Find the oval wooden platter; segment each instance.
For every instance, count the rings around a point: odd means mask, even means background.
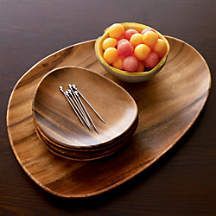
[[[190,45],[180,40],[171,37],[167,37],[170,44],[170,53],[165,67],[150,82],[135,84],[127,84],[120,82],[115,79],[102,68],[96,59],[94,51],[94,40],[81,43],[63,49],[47,57],[35,65],[21,77],[14,88],[10,98],[7,113],[7,124],[10,143],[14,153],[19,163],[24,170],[34,182],[47,191],[55,195],[66,198],[82,198],[97,195],[114,188],[130,179],[148,167],[156,161],[171,148],[185,133],[195,121],[203,107],[208,97],[211,81],[210,72],[207,64],[201,55]],[[50,153],[43,142],[37,137],[32,116],[32,106],[33,96],[39,83],[44,75],[52,69],[64,66],[79,66],[90,69],[96,72],[108,77],[123,86],[133,97],[138,105],[139,115],[139,123],[134,135],[130,141],[129,145],[116,154],[103,160],[88,162],[77,162],[57,157]]]
[[[63,67],[53,71],[46,76],[38,86],[33,103],[33,116],[36,124],[47,138],[51,139],[56,143],[73,148],[97,148],[105,145],[109,146],[113,142],[120,137],[124,135],[127,130],[132,126],[136,119],[138,113],[136,103],[129,93],[114,82],[100,75],[89,70],[77,67]],[[69,83],[74,83],[96,109],[103,117],[105,123],[101,122],[87,106],[86,107],[98,131],[98,133],[89,130],[81,124],[79,120],[74,113],[69,104],[63,95],[59,90],[59,86],[63,86],[66,90]]]

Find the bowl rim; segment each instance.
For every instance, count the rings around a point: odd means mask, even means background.
[[[116,73],[120,75],[128,76],[132,77],[141,76],[150,76],[148,75],[153,74],[157,71],[164,65],[166,61],[170,50],[170,46],[168,40],[159,32],[155,29],[151,27],[140,23],[132,22],[123,22],[122,25],[127,28],[137,28],[141,29],[150,28],[154,30],[160,37],[161,38],[166,42],[167,48],[166,54],[164,56],[160,61],[155,67],[148,71],[140,72],[129,72],[113,67],[106,62],[102,56],[100,52],[100,49],[102,41],[108,36],[108,30],[110,26],[105,29],[103,35],[97,38],[95,44],[95,50],[96,56],[102,65],[112,70],[112,72]]]

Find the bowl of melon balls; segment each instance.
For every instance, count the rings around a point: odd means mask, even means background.
[[[135,23],[128,23],[116,23],[106,28],[102,36],[97,39],[95,45],[95,49],[96,55],[99,61],[104,68],[119,79],[123,81],[130,82],[140,82],[145,81],[150,79],[162,69],[166,62],[170,47],[168,42],[166,38],[160,33],[156,30],[150,27],[143,24]]]

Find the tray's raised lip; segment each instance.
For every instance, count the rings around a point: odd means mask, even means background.
[[[43,185],[36,179],[32,177],[28,170],[23,166],[16,152],[14,146],[10,143],[12,143],[12,138],[10,134],[9,129],[10,125],[8,124],[9,122],[9,110],[12,97],[13,93],[17,86],[24,76],[41,63],[53,55],[72,47],[78,45],[88,43],[95,41],[95,39],[91,39],[93,40],[89,40],[71,45],[57,51],[49,55],[38,62],[34,65],[26,72],[25,72],[17,82],[14,87],[9,98],[7,109],[7,115],[6,119],[7,123],[7,130],[11,148],[18,162],[22,168],[31,179],[39,186],[46,191],[52,194],[53,195],[63,198],[72,199],[74,198],[79,199],[96,196],[115,188],[120,185],[129,180],[140,173],[148,167],[152,165],[154,162],[158,160],[167,152],[174,146],[181,136],[176,137],[176,138],[172,145],[171,145],[157,157],[156,157],[152,160],[145,166],[140,167],[140,169],[138,169],[129,176],[103,189],[96,191],[96,192],[83,195],[76,196],[75,194],[74,196],[68,195],[63,195],[54,191]],[[165,36],[166,38],[176,40],[182,43],[184,43],[191,47],[201,58],[204,62],[207,68],[208,68],[209,76],[209,88],[206,94],[205,100],[203,102],[202,107],[200,110],[195,116],[193,120],[185,129],[182,134],[184,135],[189,128],[193,125],[203,108],[206,103],[209,93],[209,91],[211,87],[211,75],[210,70],[206,61],[202,55],[192,46],[184,41],[171,36]]]

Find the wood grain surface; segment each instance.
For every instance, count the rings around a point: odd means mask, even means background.
[[[216,106],[215,81],[214,72],[216,68],[215,54],[216,46],[214,42],[216,31],[214,27],[216,18],[215,8],[216,4],[215,0],[194,0],[170,1],[166,0],[162,1],[155,0],[149,1],[138,0],[132,1],[117,1],[111,0],[102,2],[98,0],[88,1],[84,0],[62,1],[54,0],[50,1],[46,0],[30,1],[18,0],[11,1],[1,0],[0,5],[0,87],[0,123],[0,138],[1,142],[0,149],[1,154],[0,159],[0,215],[78,215],[92,216],[99,215],[109,216],[122,215],[128,216],[135,215],[162,216],[160,215],[191,216],[216,215],[215,198],[216,190],[215,184],[216,180],[215,170],[216,164],[216,136],[215,129],[216,117],[215,112]],[[130,181],[102,196],[80,201],[59,199],[40,189],[21,169],[12,152],[8,140],[5,116],[9,97],[16,82],[27,70],[39,60],[51,53],[62,48],[75,43],[95,38],[100,34],[104,28],[115,22],[123,22],[126,21],[134,21],[147,24],[156,28],[161,32],[184,40],[193,45],[206,59],[212,73],[212,88],[205,108],[192,128],[183,137],[174,148],[162,157],[159,161]]]
[[[39,85],[36,92],[32,107],[34,120],[36,125],[43,133],[47,137],[56,143],[73,148],[100,148],[105,145],[109,145],[124,134],[129,128],[133,126],[138,114],[137,106],[135,101],[126,91],[111,80],[83,68],[64,67],[53,71],[46,76]],[[63,86],[66,90],[71,82],[76,85],[81,93],[87,98],[104,119],[105,123],[102,122],[87,105],[86,107],[98,131],[98,133],[89,130],[81,124],[79,120],[74,113],[66,99],[59,90],[59,86]]]
[[[100,160],[93,162],[68,162],[68,160],[62,160],[50,154],[44,144],[37,136],[34,126],[32,115],[32,104],[38,84],[45,74],[50,70],[56,67],[75,65],[93,69],[97,73],[101,74],[113,79],[111,75],[103,70],[96,58],[94,50],[94,41],[84,42],[64,49],[47,57],[37,64],[24,75],[19,81],[14,89],[9,102],[7,120],[9,136],[12,148],[17,159],[27,174],[40,186],[47,191],[58,196],[68,198],[79,198],[97,195],[109,190],[121,184],[147,168],[158,159],[174,145],[188,129],[193,123],[198,116],[208,96],[208,92],[210,87],[210,73],[207,64],[200,54],[193,48],[189,45],[177,39],[171,37],[167,37],[170,44],[170,53],[166,65],[156,77],[149,82],[136,84],[129,84],[115,81],[122,85],[132,96],[135,100],[137,104],[139,112],[139,121],[137,129],[131,140],[131,144],[120,152],[105,160]]]

